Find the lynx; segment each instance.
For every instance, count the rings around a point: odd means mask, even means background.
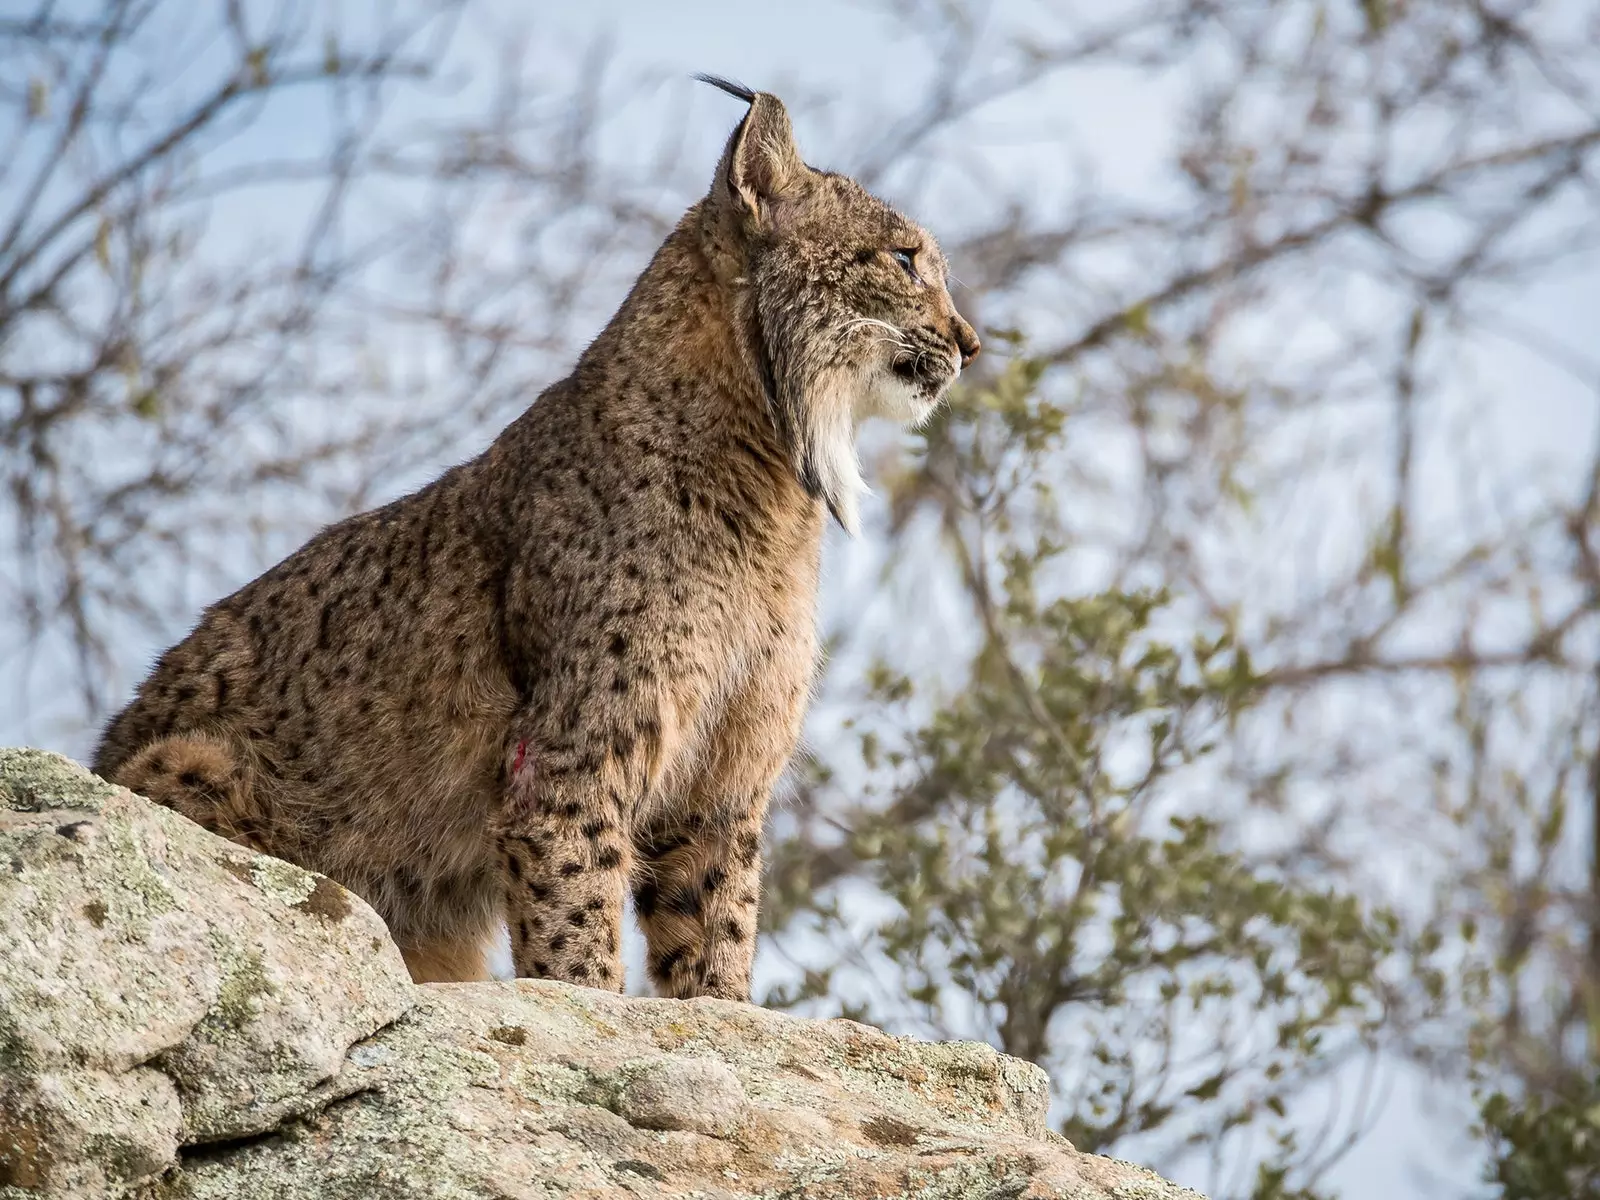
[[[756,930],[763,827],[770,794],[797,743],[818,657],[815,614],[822,537],[829,515],[853,533],[863,484],[854,447],[857,423],[874,415],[912,423],[928,417],[980,345],[948,294],[944,258],[928,233],[847,178],[803,163],[778,98],[704,76],[750,106],[727,142],[708,194],[686,213],[569,376],[547,388],[482,454],[411,495],[327,528],[280,564],[207,610],[190,636],[168,651],[104,734],[94,769],[227,837],[332,876],[382,914],[419,982],[488,978],[487,949],[505,920],[517,975],[621,989],[620,927],[631,892],[655,986],[666,996],[748,999]]]

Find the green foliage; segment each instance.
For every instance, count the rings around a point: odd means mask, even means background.
[[[770,892],[775,928],[808,928],[859,953],[815,968],[768,1003],[830,1005],[887,1026],[985,1038],[1052,1071],[1065,1133],[1079,1148],[1104,1151],[1138,1135],[1193,1146],[1260,1122],[1274,1135],[1286,1162],[1264,1166],[1253,1194],[1277,1199],[1312,1195],[1291,1183],[1294,1140],[1285,1118],[1295,1091],[1360,1046],[1383,1017],[1377,980],[1399,934],[1395,919],[1320,881],[1298,879],[1240,844],[1233,814],[1210,811],[1203,781],[1219,734],[1257,698],[1257,678],[1247,652],[1226,629],[1185,629],[1181,608],[1165,590],[1124,587],[1073,595],[1048,506],[1035,506],[1045,460],[1071,420],[1069,410],[1042,397],[1037,367],[1015,360],[990,388],[958,396],[954,418],[969,422],[958,445],[939,427],[929,433],[928,457],[943,455],[976,494],[994,498],[979,514],[980,531],[951,529],[949,545],[963,563],[983,635],[954,694],[936,695],[910,673],[880,662],[866,677],[858,719],[859,761],[838,768],[859,784],[858,800],[828,807],[843,842],[831,851],[843,889],[816,889],[796,847],[779,844]],[[863,999],[849,981],[850,966],[887,983]],[[823,791],[839,786],[830,772],[812,780]],[[860,904],[861,884],[885,905]]]
[[[1564,1099],[1517,1101],[1499,1091],[1484,1097],[1480,1110],[1483,1127],[1492,1155],[1488,1176],[1501,1200],[1597,1200],[1600,1196],[1600,1077],[1585,1094]]]

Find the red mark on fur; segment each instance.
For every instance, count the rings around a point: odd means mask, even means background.
[[[515,750],[514,759],[511,770],[513,775],[520,771],[524,763],[526,755],[526,741],[519,741],[516,746]]]

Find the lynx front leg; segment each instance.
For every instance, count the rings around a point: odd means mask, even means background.
[[[635,834],[634,906],[647,942],[649,972],[662,994],[678,998],[706,996],[748,1001],[757,931],[762,835],[769,797],[798,739],[803,710],[805,672],[797,670],[760,677],[730,706],[704,773],[691,790],[687,808],[670,814]]]
[[[620,991],[623,983],[620,943],[626,885],[631,865],[631,850],[625,832],[621,771],[609,752],[591,738],[541,747],[520,739],[511,750],[508,796],[499,842],[505,876],[507,919],[518,977],[546,978]]]
[[[764,793],[736,809],[690,814],[674,823],[655,826],[637,841],[639,860],[635,875],[634,904],[647,943],[649,971],[662,995],[678,998],[705,996],[748,1001],[756,937],[761,864],[761,837],[767,799]]]

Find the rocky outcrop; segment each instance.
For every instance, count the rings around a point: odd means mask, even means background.
[[[0,749],[0,1199],[126,1196],[157,1200],[672,1196],[1011,1198],[1038,1196],[1149,1200],[1192,1195],[1135,1166],[1077,1152],[1046,1128],[1048,1083],[1039,1069],[974,1043],[917,1043],[848,1021],[806,1021],[730,1002],[638,999],[544,982],[412,986],[380,920],[361,900],[328,880],[225,842],[52,754]]]

